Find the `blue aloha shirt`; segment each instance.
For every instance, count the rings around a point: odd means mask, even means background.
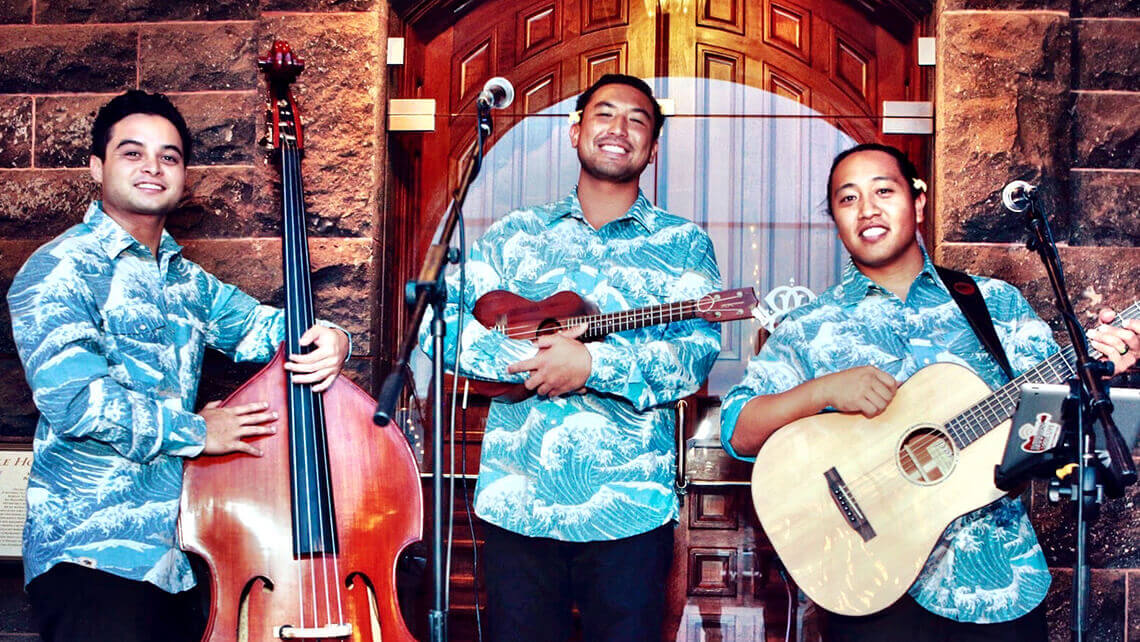
[[[732,455],[744,460],[729,445],[742,407],[755,396],[781,393],[816,377],[864,365],[875,365],[902,383],[920,369],[934,363],[954,363],[968,367],[995,389],[1009,381],[999,366],[983,347],[924,252],[924,268],[912,283],[905,302],[874,283],[849,262],[839,284],[793,312],[780,324],[749,364],[743,381],[728,392],[722,406],[721,442]],[[1047,564],[1021,500],[1006,498],[952,522],[909,592],[917,602],[932,613],[961,622],[990,623],[1009,621],[1028,613],[1044,599],[1051,582]],[[1040,319],[1014,286],[1000,280],[975,276],[1015,375],[1023,373],[1058,350],[1048,326]]]
[[[223,283],[181,255],[181,246],[164,231],[157,258],[103,211],[99,200],[89,206],[83,221],[36,251],[13,280],[8,297],[17,348],[40,415],[34,440],[34,458],[28,484],[23,556],[26,583],[64,561],[151,583],[172,594],[195,586],[189,562],[175,543],[184,458],[198,455],[204,447],[205,421],[193,412],[206,345],[238,361],[268,361],[284,336],[284,314]]]
[[[593,360],[586,393],[550,398],[533,397],[516,403],[492,402],[486,423],[475,501],[476,512],[483,520],[522,535],[578,542],[617,539],[646,532],[677,518],[678,506],[673,489],[675,463],[674,402],[698,390],[721,348],[719,327],[698,319],[609,334],[604,341],[586,343]],[[459,300],[465,308],[460,361],[461,373],[485,379],[522,382],[525,374],[506,374],[507,365],[534,356],[537,351],[530,341],[513,339],[479,325],[469,314],[478,297],[501,288],[536,301],[560,291],[573,291],[596,304],[602,313],[698,298],[721,287],[711,240],[700,227],[651,205],[641,192],[626,214],[596,230],[585,220],[575,190],[561,201],[511,212],[495,222],[470,249],[466,267],[466,288],[461,294],[457,274],[448,277],[446,358],[453,361]],[[429,318],[420,331],[423,348],[430,351]]]

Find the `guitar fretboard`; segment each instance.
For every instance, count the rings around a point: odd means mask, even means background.
[[[981,401],[947,422],[946,428],[958,447],[963,449],[1004,421],[1012,417],[1019,403],[1022,385],[1028,383],[1061,383],[1071,378],[1076,373],[1076,361],[1074,348],[1069,344],[1039,364],[1009,382]],[[1140,301],[1118,313],[1113,325],[1119,325],[1122,320],[1140,318]],[[1103,355],[1090,347],[1090,357],[1096,359]]]

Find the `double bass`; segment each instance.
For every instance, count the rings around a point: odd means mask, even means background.
[[[284,42],[277,41],[259,65],[267,76],[269,91],[267,122],[272,149],[280,158],[283,192],[283,260],[286,301],[286,339],[269,364],[224,401],[223,406],[267,401],[279,416],[277,433],[254,440],[264,455],[256,458],[240,453],[192,459],[186,463],[178,531],[183,549],[202,558],[210,570],[210,612],[204,639],[218,642],[292,639],[370,642],[414,641],[401,616],[396,593],[396,564],[401,550],[422,536],[422,492],[415,458],[401,430],[393,424],[373,425],[374,400],[342,375],[322,394],[314,393],[309,384],[294,384],[284,366],[288,355],[304,352],[298,339],[315,322],[300,167],[303,146],[302,129],[290,86],[304,66]]]

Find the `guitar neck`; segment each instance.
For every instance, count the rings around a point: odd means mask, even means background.
[[[947,422],[946,427],[959,448],[964,448],[1013,415],[1019,403],[1022,385],[1028,383],[1058,384],[1068,380],[1076,373],[1075,349],[1069,344],[1039,364],[1015,378],[978,403]],[[1140,301],[1118,313],[1113,325],[1119,325],[1122,320],[1140,318]],[[1090,347],[1090,357],[1096,359],[1104,355]]]

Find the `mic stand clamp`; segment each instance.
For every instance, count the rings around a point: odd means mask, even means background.
[[[1075,377],[1068,380],[1070,391],[1062,406],[1063,445],[1074,449],[1076,467],[1066,478],[1049,480],[1048,498],[1052,504],[1067,500],[1074,503],[1076,518],[1076,548],[1074,561],[1072,587],[1071,640],[1082,642],[1088,627],[1088,606],[1091,587],[1090,577],[1091,573],[1087,560],[1087,541],[1090,525],[1099,517],[1101,504],[1106,495],[1104,486],[1099,480],[1107,476],[1107,472],[1095,453],[1094,415],[1086,411],[1089,407],[1089,397],[1079,378]]]
[[[480,170],[485,139],[492,133],[490,106],[477,101],[477,144],[470,156],[461,183],[453,195],[452,206],[437,232],[435,242],[428,248],[419,276],[405,285],[405,295],[412,309],[396,361],[382,383],[373,420],[378,425],[384,425],[394,419],[399,398],[404,388],[410,355],[417,343],[418,332],[428,305],[433,308],[432,333],[432,487],[433,501],[432,538],[433,600],[429,615],[429,642],[442,642],[447,639],[447,618],[443,596],[445,584],[442,529],[444,524],[443,507],[443,404],[444,342],[446,327],[443,317],[446,301],[445,270],[446,264],[459,262],[460,252],[450,246],[451,238],[462,214],[462,208],[469,188]]]

